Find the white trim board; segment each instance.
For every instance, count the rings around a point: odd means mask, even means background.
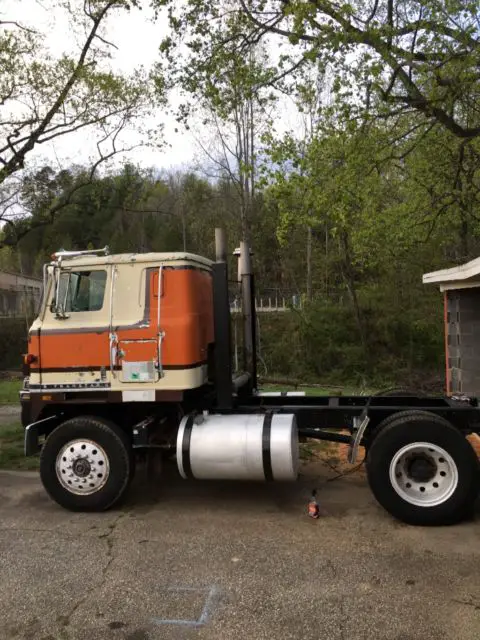
[[[472,287],[480,287],[480,257],[467,263],[452,268],[440,270],[424,274],[422,280],[424,284],[437,284],[444,285],[443,291],[447,285],[449,289]]]

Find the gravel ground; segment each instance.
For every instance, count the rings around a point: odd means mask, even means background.
[[[9,424],[20,420],[20,404],[3,404],[5,405],[0,404],[0,425],[5,424]]]
[[[4,640],[118,640],[196,639],[231,640],[293,639],[306,640],[478,640],[480,633],[480,519],[451,528],[413,528],[394,521],[374,501],[362,475],[353,474],[329,483],[335,473],[320,461],[305,466],[300,481],[290,485],[261,485],[180,481],[174,469],[166,468],[162,484],[152,490],[139,473],[124,507],[104,514],[73,514],[59,508],[46,497],[36,474],[0,472],[0,637]],[[309,492],[316,485],[324,517],[315,522],[304,515]]]

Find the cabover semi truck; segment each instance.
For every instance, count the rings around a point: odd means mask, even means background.
[[[233,373],[229,285],[225,233],[216,229],[216,262],[188,253],[143,253],[112,255],[106,250],[56,253],[44,268],[44,292],[39,314],[29,331],[28,350],[24,357],[25,379],[20,395],[27,456],[40,452],[40,477],[47,492],[57,503],[70,510],[98,511],[110,508],[121,499],[133,477],[138,453],[175,457],[182,478],[263,481],[294,481],[298,475],[298,440],[312,438],[349,444],[349,461],[355,462],[359,446],[365,447],[368,482],[378,502],[397,519],[417,525],[451,524],[470,515],[479,490],[479,460],[465,436],[480,432],[480,412],[476,398],[423,397],[413,392],[396,395],[308,397],[296,394],[263,394],[257,389],[255,299],[250,247],[241,242],[238,271],[242,301],[243,371]]]

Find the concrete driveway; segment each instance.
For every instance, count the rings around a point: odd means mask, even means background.
[[[374,501],[361,473],[326,482],[334,473],[319,462],[305,468],[301,481],[289,486],[182,482],[173,469],[167,471],[160,489],[149,491],[141,477],[137,479],[123,508],[103,514],[72,514],[58,507],[45,495],[36,474],[0,473],[0,638],[5,639],[145,640],[167,639],[270,640],[291,638],[305,640],[479,640],[480,634],[480,520],[451,528],[425,529],[409,527],[392,520]],[[317,486],[325,516],[314,522],[304,515],[311,487]]]

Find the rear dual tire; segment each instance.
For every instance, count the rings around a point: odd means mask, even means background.
[[[375,436],[369,447],[367,457],[367,473],[371,490],[380,504],[393,516],[404,522],[415,525],[447,525],[456,523],[466,518],[471,512],[480,487],[480,469],[478,459],[472,447],[461,432],[444,419],[434,414],[422,411],[407,411],[389,417],[375,429]]]
[[[42,449],[40,459],[40,474],[43,485],[52,499],[64,508],[74,511],[103,511],[112,507],[121,500],[133,475],[134,461],[130,444],[127,435],[118,427],[109,421],[89,416],[83,416],[70,419],[58,426],[48,437]]]

